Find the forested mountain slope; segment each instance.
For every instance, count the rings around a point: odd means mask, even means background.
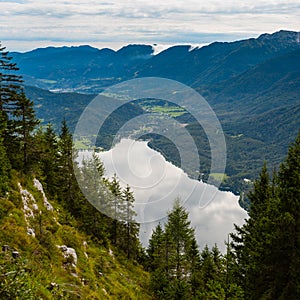
[[[256,38],[226,43],[216,42],[201,48],[192,48],[188,46],[175,46],[155,55],[150,45],[128,45],[117,51],[106,49],[97,49],[87,46],[37,49],[26,53],[13,53],[14,59],[18,64],[27,84],[58,91],[78,91],[92,93],[97,93],[110,85],[129,79],[147,76],[154,76],[170,78],[192,86],[208,101],[220,120],[224,130],[228,147],[227,182],[223,182],[223,188],[228,188],[236,192],[241,192],[244,177],[252,179],[258,175],[259,167],[266,158],[274,167],[281,161],[286,153],[286,149],[300,127],[298,106],[299,102],[300,75],[299,70],[300,53],[299,32],[281,31],[271,34],[264,34]],[[66,117],[72,130],[84,108],[93,95],[63,94],[53,94],[26,86],[26,94],[34,100],[38,117],[46,123],[51,121],[57,129],[61,119]],[[118,127],[131,118],[145,112],[145,107],[125,106],[123,112],[115,115],[116,119],[112,126],[107,126],[107,135],[114,135]],[[204,168],[203,172],[207,174],[210,164],[209,158],[205,153],[208,148],[200,130],[195,130],[194,124],[190,123],[188,127],[195,134]],[[170,146],[156,136],[152,145],[159,149],[170,160],[176,163],[176,151]],[[185,123],[193,122],[186,116],[178,116],[177,121]],[[104,146],[110,145],[105,141]]]

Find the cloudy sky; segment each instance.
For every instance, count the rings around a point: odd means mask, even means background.
[[[180,44],[194,44],[199,45],[217,41],[229,41],[256,36],[266,32],[270,33],[282,29],[298,31],[300,27],[300,0],[228,0],[224,1],[216,0],[205,1],[201,0],[166,0],[162,1],[144,0],[99,0],[57,0],[53,1],[35,0],[0,0],[0,40],[10,50],[17,50],[21,51],[48,46],[89,44],[100,48],[109,47],[116,49],[125,44],[132,43],[141,43],[165,45]]]

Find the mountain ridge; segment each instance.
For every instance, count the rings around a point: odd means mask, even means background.
[[[205,98],[217,115],[224,129],[228,146],[228,164],[226,173],[230,179],[225,185],[236,191],[241,190],[241,179],[246,177],[252,179],[256,177],[266,157],[273,167],[284,157],[286,148],[300,128],[298,107],[300,88],[300,53],[299,32],[281,30],[272,34],[263,34],[258,37],[234,42],[215,42],[197,49],[187,45],[173,46],[155,55],[151,45],[128,45],[116,51],[105,49],[101,50],[87,46],[58,48],[54,51],[79,52],[85,50],[93,55],[79,59],[81,54],[70,58],[63,56],[56,59],[50,69],[44,68],[49,61],[44,58],[35,60],[37,68],[24,75],[25,83],[34,85],[38,87],[57,91],[82,92],[90,95],[82,95],[66,93],[50,94],[27,87],[26,91],[29,97],[36,102],[37,115],[45,121],[53,121],[58,128],[59,119],[66,117],[73,129],[81,111],[92,97],[107,87],[125,80],[150,76],[170,78],[191,86]],[[146,107],[125,108],[110,128],[114,128]],[[24,53],[24,60],[17,61],[22,73],[26,72],[26,59],[32,62],[32,52],[27,59]],[[162,153],[172,148],[158,140],[157,145],[163,145]],[[179,115],[177,121],[187,123],[182,120],[190,119]],[[169,158],[176,154],[171,152],[166,153]],[[276,132],[270,136],[269,132],[276,128]],[[289,128],[287,133],[279,128]],[[104,52],[97,58],[94,54]],[[53,48],[41,51],[51,52]],[[209,158],[204,165],[209,166]],[[250,169],[251,161],[256,161]],[[33,69],[31,62],[27,67]],[[265,149],[269,149],[267,154],[263,153]]]
[[[169,78],[185,83],[194,87],[199,87],[209,85],[239,74],[257,64],[284,53],[300,48],[299,32],[285,31],[281,30],[272,34],[264,34],[259,37],[232,42],[215,42],[197,49],[187,45],[179,45],[168,48],[157,54],[154,54],[154,47],[150,45],[129,44],[116,51],[107,48],[99,49],[88,46],[56,47],[41,48],[23,53],[12,52],[15,61],[21,69],[20,73],[24,76],[26,84],[48,89],[55,89],[62,90],[67,89],[80,92],[97,93],[110,84],[137,77],[156,76]],[[45,62],[45,54],[48,54]]]

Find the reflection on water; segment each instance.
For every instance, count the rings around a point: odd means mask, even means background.
[[[211,247],[216,243],[223,252],[225,248],[224,243],[227,238],[228,233],[232,232],[234,227],[234,223],[241,225],[247,217],[246,213],[238,204],[238,197],[229,192],[225,192],[219,191],[216,187],[191,179],[179,168],[166,161],[161,154],[149,148],[146,142],[123,139],[112,150],[100,153],[99,154],[105,166],[107,176],[110,177],[116,174],[120,180],[122,186],[130,185],[134,193],[136,201],[135,208],[137,214],[137,221],[141,223],[140,238],[143,244],[147,245],[150,236],[153,228],[160,222],[164,222],[168,211],[171,209],[175,198],[180,198],[183,204],[189,212],[190,219],[195,229],[198,243],[201,249],[206,244]]]

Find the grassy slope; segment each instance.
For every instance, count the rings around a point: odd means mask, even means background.
[[[0,273],[4,274],[19,267],[26,270],[25,275],[20,277],[20,281],[31,288],[34,299],[150,299],[147,289],[148,279],[148,274],[135,262],[127,260],[117,249],[105,247],[98,242],[76,229],[76,221],[71,218],[58,203],[50,199],[55,211],[47,211],[43,204],[42,195],[33,185],[32,179],[21,179],[16,176],[13,181],[13,190],[7,199],[0,198],[0,236],[1,246],[9,245],[11,249],[19,252],[21,256],[18,260],[13,260],[10,253],[0,253]],[[29,218],[30,227],[35,229],[36,237],[27,234],[27,226],[22,209],[23,205],[17,183],[21,181],[22,187],[27,189],[34,197],[42,213],[36,212],[33,218]],[[66,245],[76,250],[78,262],[75,268],[68,264],[68,260],[63,257],[61,251],[55,245]],[[0,294],[5,285],[0,277]],[[53,290],[49,290],[51,282],[58,284]],[[13,287],[13,283],[8,283],[11,279],[8,275],[6,285]],[[26,297],[22,291],[22,299],[32,299]],[[85,241],[88,246],[83,246]]]

